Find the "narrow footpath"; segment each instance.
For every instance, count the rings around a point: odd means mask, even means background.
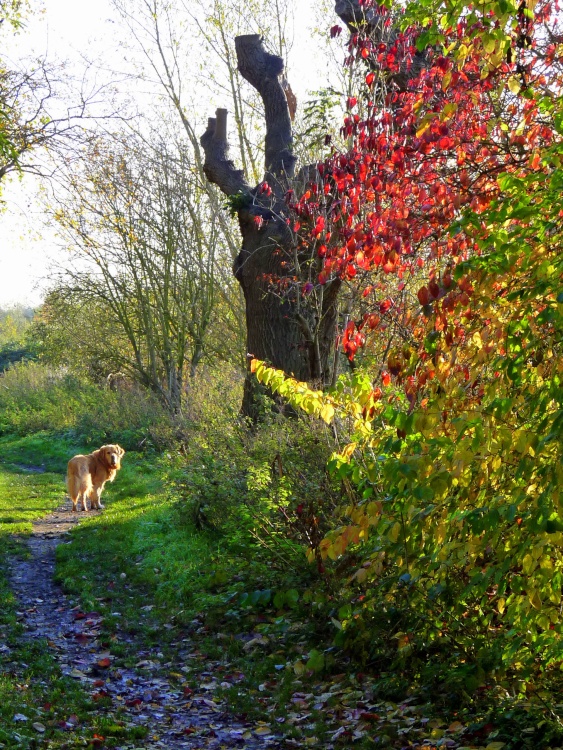
[[[134,669],[113,666],[111,654],[105,651],[99,642],[103,617],[97,612],[83,612],[72,604],[54,580],[56,546],[66,543],[68,533],[75,524],[80,522],[82,514],[72,514],[66,506],[34,524],[33,532],[26,540],[31,555],[26,559],[12,558],[10,562],[10,582],[19,604],[18,616],[25,629],[25,637],[45,639],[63,674],[80,681],[86,691],[101,704],[99,710],[130,726],[142,726],[148,729],[148,735],[142,740],[129,740],[117,746],[123,750],[133,748],[189,748],[243,748],[247,750],[289,747],[278,737],[230,714],[227,707],[202,686],[200,691],[180,687],[179,680],[193,655],[189,639],[182,641],[172,661],[164,663],[158,650],[149,653],[142,645],[136,645],[132,635],[117,633],[120,642],[126,643],[129,651],[137,651],[139,659]]]

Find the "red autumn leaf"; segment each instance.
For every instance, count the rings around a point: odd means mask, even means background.
[[[97,662],[97,666],[101,668],[107,668],[111,666],[111,660],[108,656],[98,660]]]
[[[424,306],[428,304],[430,299],[429,295],[429,291],[427,287],[423,286],[418,290],[417,294],[420,304]]]
[[[433,278],[429,283],[428,286],[428,290],[431,296],[435,299],[437,299],[439,295],[440,291],[440,289],[437,283]]]

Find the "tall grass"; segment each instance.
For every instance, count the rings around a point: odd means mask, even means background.
[[[121,443],[127,449],[132,450],[141,447],[162,447],[169,438],[173,428],[170,417],[154,396],[145,390],[132,386],[117,392],[90,382],[86,378],[37,362],[28,362],[15,364],[0,375],[0,434],[28,435],[43,431],[69,434],[87,444],[99,444],[109,440]]]

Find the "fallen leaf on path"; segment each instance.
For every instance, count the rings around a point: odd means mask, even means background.
[[[255,727],[254,732],[254,733],[261,736],[270,735],[272,734],[271,728],[267,725],[262,725]]]
[[[153,662],[149,660],[142,660],[135,664],[136,668],[144,668],[151,669],[157,667],[158,665]]]
[[[269,639],[265,636],[261,635],[256,636],[258,637],[253,638],[243,645],[243,651],[248,652],[254,648],[267,645],[269,643]]]
[[[70,676],[76,679],[83,680],[88,680],[87,675],[83,672],[75,668],[74,668],[69,672]]]
[[[455,721],[448,727],[448,731],[454,733],[458,733],[464,730],[465,729],[464,725],[460,722],[459,721]]]

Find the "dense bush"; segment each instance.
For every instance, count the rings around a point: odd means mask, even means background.
[[[169,417],[151,394],[135,388],[130,388],[115,392],[92,383],[86,379],[70,373],[63,369],[56,369],[37,362],[24,362],[13,365],[0,375],[0,433],[30,434],[39,431],[69,432],[87,444],[98,444],[108,441],[120,442],[127,450],[153,446],[161,446],[171,439],[172,429]]]
[[[358,373],[330,394],[319,393],[260,364],[254,364],[259,378],[305,411],[327,419],[351,418],[356,425],[349,444],[329,461],[334,476],[355,486],[358,498],[347,505],[319,547],[325,562],[352,560],[349,578],[342,579],[336,641],[367,662],[434,687],[439,684],[458,698],[493,685],[520,697],[545,699],[559,690],[563,658],[561,609],[563,582],[563,521],[561,511],[563,404],[561,338],[563,323],[560,291],[561,255],[552,230],[553,246],[540,252],[533,244],[542,233],[537,227],[515,222],[510,236],[503,228],[507,215],[522,216],[527,203],[539,199],[530,189],[544,184],[511,180],[514,201],[489,210],[488,235],[482,239],[483,252],[459,269],[455,278],[470,276],[476,299],[468,317],[463,345],[451,349],[429,313],[424,343],[432,356],[420,361],[418,373],[430,374],[420,400],[414,398],[407,379],[387,377],[383,389],[373,386],[373,373]],[[490,227],[503,226],[495,236]]]
[[[179,449],[170,453],[170,482],[178,499],[177,512],[186,521],[227,534],[232,546],[254,545],[256,551],[263,550],[274,566],[303,568],[305,560],[303,546],[317,547],[329,527],[328,519],[340,497],[340,485],[330,480],[325,464],[334,447],[331,432],[305,417],[287,420],[273,411],[270,404],[266,404],[263,419],[259,426],[250,428],[238,414],[243,380],[233,371],[229,382],[224,371],[215,373],[208,371],[193,384]]]
[[[36,355],[32,347],[26,346],[13,342],[4,345],[0,347],[0,372],[5,371],[10,366],[20,362],[35,359]]]

